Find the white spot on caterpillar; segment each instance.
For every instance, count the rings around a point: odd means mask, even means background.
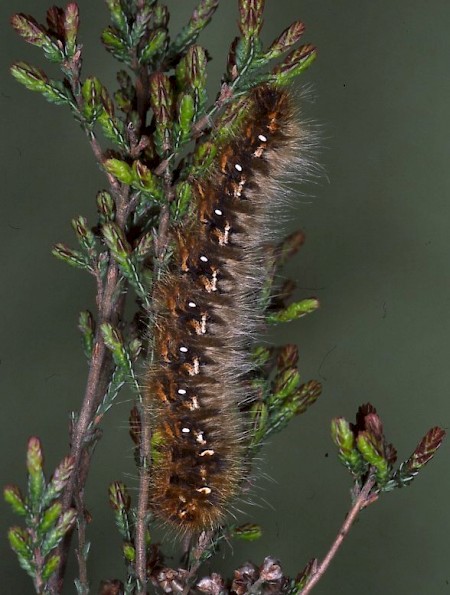
[[[205,334],[206,332],[206,323],[207,315],[205,314],[203,314],[201,320],[201,334]]]
[[[187,353],[188,352],[188,348],[184,346],[181,346],[179,349],[179,351],[183,353]]]
[[[208,258],[206,256],[202,255],[201,257],[200,255],[200,259],[201,261],[206,263],[207,261],[208,263]]]
[[[211,494],[212,490],[208,487],[206,486],[202,488],[198,488],[196,491],[204,495],[208,495]]]
[[[189,405],[189,409],[191,410],[195,410],[200,408],[200,406],[198,400],[196,396],[194,396],[191,401]]]
[[[215,209],[214,213],[219,216],[223,215],[223,212],[219,209]]]
[[[213,456],[215,452],[213,449],[209,449],[202,451],[199,455],[200,457],[207,456]]]
[[[217,271],[214,271],[212,277],[212,291],[217,291]]]
[[[263,142],[267,142],[267,137],[261,134],[258,137],[259,140]]]
[[[190,429],[186,427],[184,427],[183,429],[182,427],[182,432],[188,434],[186,433],[190,433]]]
[[[193,375],[195,375],[199,374],[200,368],[199,364],[199,360],[196,356],[194,359]]]
[[[204,439],[204,435],[203,432],[198,432],[198,433],[196,436],[196,440],[199,444],[204,445],[208,442]]]
[[[189,307],[194,308],[196,307],[196,303],[192,301],[191,300],[188,304]]]
[[[185,395],[187,391],[184,389],[178,389],[178,394],[183,395]]]
[[[241,165],[239,164],[235,164],[234,168],[235,166],[235,168],[238,172],[242,172],[243,169]]]

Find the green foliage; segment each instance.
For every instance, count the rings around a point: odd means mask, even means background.
[[[32,577],[37,593],[47,593],[48,582],[56,570],[59,564],[59,556],[53,552],[74,526],[77,514],[75,510],[71,508],[64,511],[59,497],[70,480],[74,468],[73,459],[69,457],[65,458],[56,469],[50,481],[46,482],[43,470],[44,459],[41,444],[38,438],[31,437],[28,442],[26,463],[28,475],[28,487],[25,497],[17,486],[5,486],[4,491],[5,501],[10,505],[14,513],[24,519],[25,528],[17,527],[10,528],[8,535],[10,546],[16,554],[20,565]]]
[[[71,2],[64,8],[54,6],[47,11],[45,25],[24,14],[13,15],[11,22],[16,32],[27,42],[42,50],[44,57],[59,67],[62,77],[54,81],[41,69],[23,62],[14,63],[10,71],[17,81],[56,105],[66,105],[85,134],[110,186],[96,195],[98,219],[92,227],[82,215],[71,220],[79,248],[75,250],[59,243],[53,247],[54,256],[72,266],[89,272],[96,282],[98,318],[85,309],[78,318],[84,352],[92,370],[98,365],[102,377],[94,388],[89,419],[72,413],[72,441],[77,434],[81,448],[78,459],[87,465],[100,434],[99,425],[125,383],[131,383],[142,411],[142,397],[137,373],[142,352],[152,362],[151,337],[143,334],[142,327],[152,327],[155,306],[151,296],[153,278],[160,279],[169,264],[173,248],[170,240],[173,230],[181,234],[192,213],[195,180],[209,173],[221,145],[234,135],[247,111],[248,91],[261,84],[288,85],[314,61],[317,52],[311,44],[299,45],[305,26],[297,20],[265,48],[261,38],[265,0],[238,0],[238,37],[231,43],[226,70],[217,99],[208,106],[207,83],[209,54],[197,40],[214,15],[220,0],[200,0],[186,25],[170,40],[168,7],[155,0],[106,0],[111,22],[102,32],[103,46],[122,65],[117,75],[119,88],[112,94],[96,76],[82,77],[82,47],[78,42],[80,19],[77,3]],[[37,438],[30,438],[27,453],[28,490],[24,496],[17,486],[6,486],[3,495],[15,514],[24,520],[25,528],[12,526],[7,536],[22,568],[32,577],[37,593],[55,592],[55,578],[63,567],[62,542],[77,522],[80,534],[84,523],[83,480],[72,456],[64,459],[46,483],[41,444]],[[189,548],[186,558],[190,570],[163,568],[163,554],[150,538],[151,514],[140,520],[124,483],[116,482],[109,487],[109,498],[121,539],[127,574],[125,585],[116,580],[107,582],[111,589],[131,595],[144,592],[148,575],[166,592],[187,592],[194,583],[197,566],[211,557],[222,542],[234,537],[251,543],[262,535],[262,528],[256,524],[232,525],[201,534],[196,545]],[[253,350],[252,399],[241,408],[249,423],[250,457],[274,433],[283,429],[294,417],[305,412],[319,397],[322,386],[314,380],[303,382],[298,367],[298,348],[289,344],[278,347],[258,346]],[[409,484],[423,466],[433,457],[445,434],[439,427],[429,431],[410,457],[395,470],[396,450],[385,440],[381,423],[373,406],[361,407],[354,425],[339,417],[332,422],[332,435],[341,461],[352,475],[356,494],[368,477],[376,479],[372,495]],[[261,305],[268,323],[290,322],[318,309],[316,298],[290,299],[295,285],[288,281],[278,288],[276,273],[303,243],[303,233],[295,232],[277,246],[268,247],[267,272]],[[318,568],[314,558],[296,579],[285,579],[277,562],[267,557],[259,568],[249,564],[237,570],[230,588],[236,593],[280,592],[299,593]],[[143,463],[139,409],[133,408],[129,425],[139,466]],[[214,574],[198,583],[197,588],[206,593],[225,593],[223,578]],[[149,439],[152,462],[158,464],[162,449],[162,435],[154,431]],[[132,321],[125,320],[125,300],[131,289],[138,300]],[[78,557],[80,575],[90,547],[80,538]],[[77,503],[78,511],[63,506],[61,497],[64,491]],[[87,595],[89,586],[79,578],[74,583],[79,594]],[[144,550],[148,568],[139,571],[139,552]],[[137,523],[144,523],[143,543],[139,543]],[[101,147],[99,132],[115,149]],[[77,482],[71,482],[73,472],[77,474]]]
[[[375,479],[374,493],[389,491],[410,484],[412,480],[433,457],[440,446],[445,436],[445,431],[438,427],[429,430],[407,461],[401,463],[397,470],[393,468],[397,458],[397,452],[393,445],[386,441],[381,421],[373,405],[367,404],[360,407],[357,414],[355,424],[351,424],[343,418],[335,418],[331,425],[331,433],[333,441],[337,447],[340,460],[352,474],[355,485],[362,486],[371,472]]]

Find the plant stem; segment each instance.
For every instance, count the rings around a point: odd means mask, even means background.
[[[371,473],[359,492],[353,504],[330,549],[323,560],[318,564],[317,568],[311,575],[305,587],[301,592],[301,595],[308,595],[323,576],[344,541],[361,510],[373,502],[374,500],[370,493],[375,483],[375,479],[372,473]]]
[[[147,580],[147,559],[146,537],[150,480],[150,453],[151,435],[149,415],[146,409],[145,404],[141,404],[141,410],[140,455],[141,460],[140,465],[139,489],[136,526],[135,538],[136,560],[135,570],[139,583],[139,589],[136,595],[145,595],[147,592],[146,588]]]

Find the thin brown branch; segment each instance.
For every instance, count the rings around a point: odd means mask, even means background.
[[[212,538],[214,534],[214,530],[201,532],[196,545],[193,549],[191,556],[192,562],[186,579],[186,583],[181,595],[189,595],[192,586],[195,581],[199,569],[203,561],[203,553],[210,547]]]
[[[319,582],[331,563],[349,532],[352,526],[362,509],[372,503],[374,499],[370,493],[375,483],[374,477],[371,473],[358,494],[351,509],[347,515],[345,520],[338,533],[330,549],[324,559],[318,564],[317,569],[313,572],[304,588],[301,592],[301,595],[309,595],[315,585]]]
[[[79,414],[71,430],[71,455],[74,462],[73,472],[62,496],[63,510],[68,509],[75,501],[80,519],[85,512],[78,507],[83,503],[80,497],[87,479],[93,448],[97,438],[93,424],[95,412],[107,389],[113,369],[112,357],[104,342],[100,328],[103,322],[109,322],[115,326],[123,314],[124,304],[117,291],[120,278],[118,266],[112,260],[108,267],[104,284],[97,282],[97,291],[96,300],[98,307],[98,320],[84,398]],[[113,176],[106,172],[111,191],[116,200],[117,215],[116,221],[119,226],[124,226],[129,188],[120,184]],[[72,533],[69,533],[59,547],[60,564],[58,569],[52,577],[49,585],[51,594],[61,593]],[[102,166],[104,162],[104,157],[100,146],[94,135],[85,124],[82,125],[89,139],[90,145],[98,163]],[[78,74],[74,68],[74,76],[70,83],[81,115],[82,99],[78,91],[79,85]],[[80,573],[85,572],[80,566]]]
[[[145,404],[141,404],[140,460],[139,494],[138,498],[137,517],[135,539],[136,559],[135,568],[140,587],[137,595],[145,595],[147,592],[146,588],[147,580],[147,559],[146,536],[148,512],[148,503],[150,483],[150,451],[151,437],[150,422]]]

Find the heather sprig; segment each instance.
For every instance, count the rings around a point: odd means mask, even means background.
[[[169,8],[158,0],[105,0],[111,22],[101,33],[103,46],[119,64],[117,75],[118,89],[109,91],[96,75],[85,76],[82,66],[83,52],[79,38],[80,16],[76,2],[48,9],[44,24],[21,12],[13,16],[10,23],[23,40],[41,50],[44,58],[60,68],[60,78],[51,78],[42,68],[20,61],[12,65],[11,74],[21,84],[57,105],[66,106],[84,133],[108,186],[96,195],[97,220],[93,222],[80,215],[71,220],[77,248],[55,243],[53,255],[71,266],[89,272],[95,283],[97,312],[81,311],[78,322],[89,370],[85,394],[79,411],[71,413],[71,452],[46,481],[40,439],[30,438],[27,453],[27,490],[24,496],[17,486],[6,486],[3,496],[24,525],[10,528],[8,538],[22,568],[31,576],[37,593],[61,593],[72,533],[76,533],[79,576],[74,583],[80,595],[90,592],[86,562],[90,545],[86,539],[85,482],[103,419],[126,383],[133,388],[139,406],[132,409],[130,427],[140,474],[139,495],[134,505],[123,482],[113,482],[108,493],[121,541],[127,577],[102,582],[101,593],[145,594],[150,583],[165,592],[189,593],[191,588],[212,595],[228,592],[307,594],[325,568],[314,557],[294,580],[285,576],[278,561],[268,556],[259,567],[248,563],[237,569],[230,581],[215,573],[198,580],[199,566],[231,538],[252,542],[263,532],[257,524],[231,525],[204,532],[187,545],[182,568],[167,567],[162,547],[151,542],[153,516],[148,508],[150,460],[156,461],[162,437],[151,430],[138,379],[142,355],[152,362],[151,333],[154,318],[153,281],[161,279],[170,264],[173,249],[169,234],[188,223],[194,204],[194,182],[209,172],[221,145],[239,129],[250,90],[263,83],[283,87],[292,83],[316,59],[316,48],[302,41],[305,26],[297,19],[265,48],[261,39],[265,0],[237,0],[238,31],[228,53],[224,75],[214,100],[207,96],[209,52],[201,44],[201,34],[214,17],[220,0],[199,0],[186,24],[175,34],[169,29]],[[340,459],[352,475],[354,503],[348,518],[353,522],[359,512],[383,492],[409,484],[442,444],[444,433],[439,427],[429,431],[408,459],[394,470],[396,451],[386,440],[376,409],[369,405],[360,408],[355,425],[340,417],[332,421],[332,434]],[[298,347],[289,344],[278,347],[261,345],[252,352],[254,368],[248,378],[255,400],[242,406],[249,420],[251,454],[296,416],[306,411],[319,397],[322,385],[312,379],[303,383],[298,367]],[[303,234],[297,231],[269,251],[266,281],[262,298],[266,321],[271,324],[291,322],[318,309],[317,298],[292,299],[294,284],[288,280],[279,286],[275,273],[303,245]],[[338,535],[343,539],[351,525],[350,521]]]

